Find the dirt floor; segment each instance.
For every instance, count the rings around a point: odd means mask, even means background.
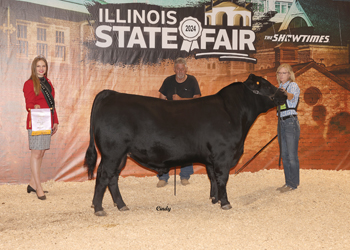
[[[106,193],[103,203],[104,208],[107,213],[107,217],[98,217],[94,215],[91,205],[95,181],[89,181],[80,183],[72,182],[67,183],[50,181],[43,184],[44,189],[49,191],[46,201],[39,200],[34,193],[27,194],[25,185],[0,185],[0,249],[155,249],[319,249],[350,249],[350,171],[301,170],[301,185],[297,190],[281,194],[275,189],[283,185],[284,176],[282,170],[266,170],[254,173],[242,173],[236,176],[231,175],[228,184],[228,197],[233,209],[226,211],[222,210],[219,205],[212,205],[209,199],[209,181],[206,175],[193,175],[190,180],[191,184],[183,187],[177,177],[177,193],[174,197],[174,180],[172,175],[167,186],[163,188],[156,188],[157,177],[128,177],[120,179],[120,188],[124,199],[130,210],[123,213],[114,207],[110,194]]]

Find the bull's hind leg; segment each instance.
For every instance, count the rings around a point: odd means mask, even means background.
[[[120,164],[122,160],[122,157],[114,156],[113,154],[105,155],[102,154],[101,158],[101,162],[98,168],[96,180],[95,189],[93,200],[93,206],[95,211],[95,215],[100,216],[105,216],[106,214],[103,210],[102,203],[103,197],[107,187],[110,183],[112,179],[115,175]],[[117,177],[116,181],[116,183],[118,179]]]
[[[115,206],[117,206],[120,211],[125,211],[129,210],[129,209],[124,202],[120,193],[119,188],[118,182],[120,173],[121,171],[124,167],[126,163],[127,157],[127,155],[125,155],[122,159],[120,164],[115,174],[110,181],[108,185],[109,190],[111,194]]]
[[[211,199],[213,204],[216,204],[218,201],[218,188],[216,178],[213,167],[212,165],[206,165],[207,174],[210,181],[211,186],[210,193],[210,199]]]
[[[92,207],[93,207],[95,211],[95,215],[100,216],[105,216],[106,214],[103,210],[102,203],[103,197],[107,187],[109,181],[107,177],[105,172],[103,170],[105,164],[104,163],[103,159],[102,159],[100,164],[99,165],[96,178],[94,195],[92,203],[93,203]]]

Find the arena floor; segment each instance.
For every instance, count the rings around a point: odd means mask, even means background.
[[[282,194],[275,190],[284,184],[283,170],[266,170],[254,173],[242,173],[236,176],[231,175],[228,184],[228,197],[233,209],[226,211],[222,210],[219,205],[212,205],[209,199],[209,181],[206,175],[193,175],[190,180],[191,184],[183,187],[177,177],[177,195],[174,196],[174,179],[172,175],[167,186],[163,188],[156,188],[157,177],[132,177],[120,178],[120,188],[124,199],[130,210],[122,213],[114,206],[110,195],[106,192],[103,203],[107,217],[98,217],[94,215],[91,203],[94,190],[94,181],[80,182],[58,182],[50,181],[43,184],[45,190],[49,191],[46,201],[37,200],[35,193],[27,194],[25,185],[0,185],[0,249],[166,249],[286,249],[350,249],[350,221],[349,217],[350,205],[350,171],[301,170],[301,186],[296,190]]]

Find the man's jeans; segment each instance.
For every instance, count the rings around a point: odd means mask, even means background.
[[[299,122],[297,117],[291,117],[284,120],[280,120],[281,130],[281,135],[279,139],[281,139],[282,149],[282,155],[283,163],[285,178],[286,185],[294,189],[298,187],[300,180],[299,166],[298,151],[298,145],[300,134],[300,127]]]
[[[181,179],[189,179],[192,174],[194,173],[193,169],[193,165],[188,165],[190,166],[181,167],[180,178]],[[167,183],[169,178],[169,173],[165,174],[164,173],[161,177],[158,175],[156,176],[160,179],[158,180],[165,180]]]

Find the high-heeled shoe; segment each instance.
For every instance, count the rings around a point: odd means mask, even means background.
[[[29,185],[27,187],[27,193],[35,192],[36,194],[36,190]]]
[[[42,200],[46,200],[46,196],[44,195],[42,196],[38,196],[37,195],[38,199]]]
[[[36,194],[36,190],[29,185],[27,187],[27,193],[35,192]],[[48,193],[48,191],[44,191],[44,193]]]

